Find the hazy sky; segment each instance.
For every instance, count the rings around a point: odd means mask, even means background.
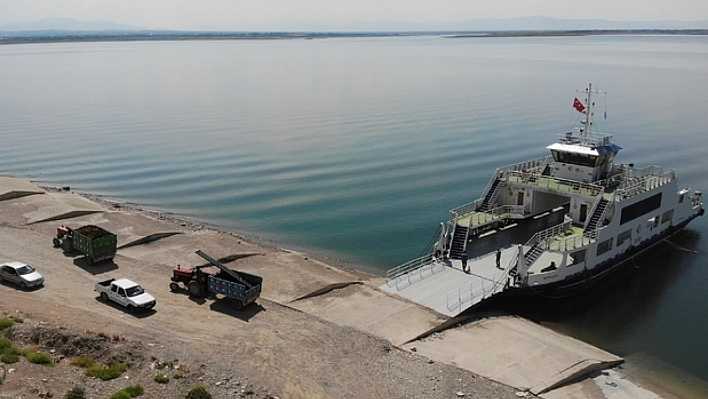
[[[344,24],[379,21],[462,21],[480,18],[509,18],[531,16],[547,16],[564,19],[602,19],[623,21],[694,20],[708,20],[708,0],[547,0],[543,1],[525,0],[0,0],[0,23],[31,21],[47,18],[71,18],[83,21],[104,20],[154,29],[262,30],[308,23]]]

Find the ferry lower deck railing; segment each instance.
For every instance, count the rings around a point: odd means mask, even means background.
[[[527,242],[524,246],[531,247],[539,244],[542,242],[547,240],[552,237],[555,237],[562,233],[571,229],[572,225],[572,219],[568,215],[564,215],[564,220],[562,223],[540,231],[535,233]]]
[[[563,237],[562,235],[548,239],[540,243],[541,247],[547,250],[560,251],[567,251],[579,248],[587,245],[591,243],[596,242],[599,235],[599,229],[591,232],[583,233],[581,229],[577,233],[573,231],[568,232],[569,236]]]
[[[489,298],[498,293],[502,292],[507,286],[510,271],[518,261],[516,255],[496,281],[482,276],[480,279],[470,283],[466,286],[451,292],[447,294],[446,303],[447,310],[454,311],[459,310],[467,303],[479,303],[485,299]]]
[[[472,213],[477,211],[481,205],[484,199],[480,198],[475,201],[458,207],[450,211],[450,220],[455,222],[461,217]]]
[[[437,261],[432,254],[429,254],[416,259],[414,259],[387,271],[387,285],[390,287],[396,286],[397,291],[413,283],[413,279],[421,280],[442,270],[446,266],[442,263]],[[400,285],[405,283],[405,285]]]
[[[599,235],[599,229],[588,232],[583,232],[583,228],[573,227],[571,218],[565,215],[563,223],[538,232],[528,240],[525,246],[530,247],[536,246],[545,250],[562,251],[566,251],[582,247],[596,241]]]
[[[472,211],[462,214],[458,214],[452,211],[451,216],[451,221],[455,224],[459,224],[470,229],[485,225],[491,222],[503,219],[518,218],[523,217],[525,210],[524,205],[505,205],[496,207],[491,210],[486,212],[478,211]]]

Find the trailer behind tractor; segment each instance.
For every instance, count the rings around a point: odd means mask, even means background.
[[[55,247],[61,247],[65,252],[70,253],[76,250],[84,254],[90,264],[114,258],[117,250],[117,236],[114,234],[100,227],[92,225],[88,225],[75,229],[63,226],[59,227],[53,241]]]
[[[242,272],[238,272],[225,266],[220,262],[199,250],[197,254],[208,261],[211,265],[197,266],[187,270],[179,267],[174,269],[169,288],[173,291],[178,290],[180,282],[187,288],[191,296],[199,298],[203,297],[208,293],[221,294],[231,299],[234,308],[240,309],[253,302],[260,296],[262,285],[262,277]],[[202,269],[213,266],[217,267],[220,271],[215,274]]]

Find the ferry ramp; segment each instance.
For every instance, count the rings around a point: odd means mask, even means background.
[[[500,267],[496,266],[496,254],[493,252],[468,261],[470,273],[463,272],[462,261],[455,259],[440,260],[429,257],[417,259],[390,271],[388,282],[379,288],[383,291],[400,296],[418,304],[450,317],[456,316],[471,308],[477,306],[508,288],[509,272],[516,262],[518,250],[514,245],[501,250]]]

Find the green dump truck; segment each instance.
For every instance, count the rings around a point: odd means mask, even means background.
[[[56,236],[53,240],[54,247],[61,248],[68,253],[78,251],[84,254],[89,264],[113,259],[116,253],[117,247],[117,236],[114,234],[100,227],[93,225],[87,225],[76,229],[72,229],[64,226],[58,227]]]

